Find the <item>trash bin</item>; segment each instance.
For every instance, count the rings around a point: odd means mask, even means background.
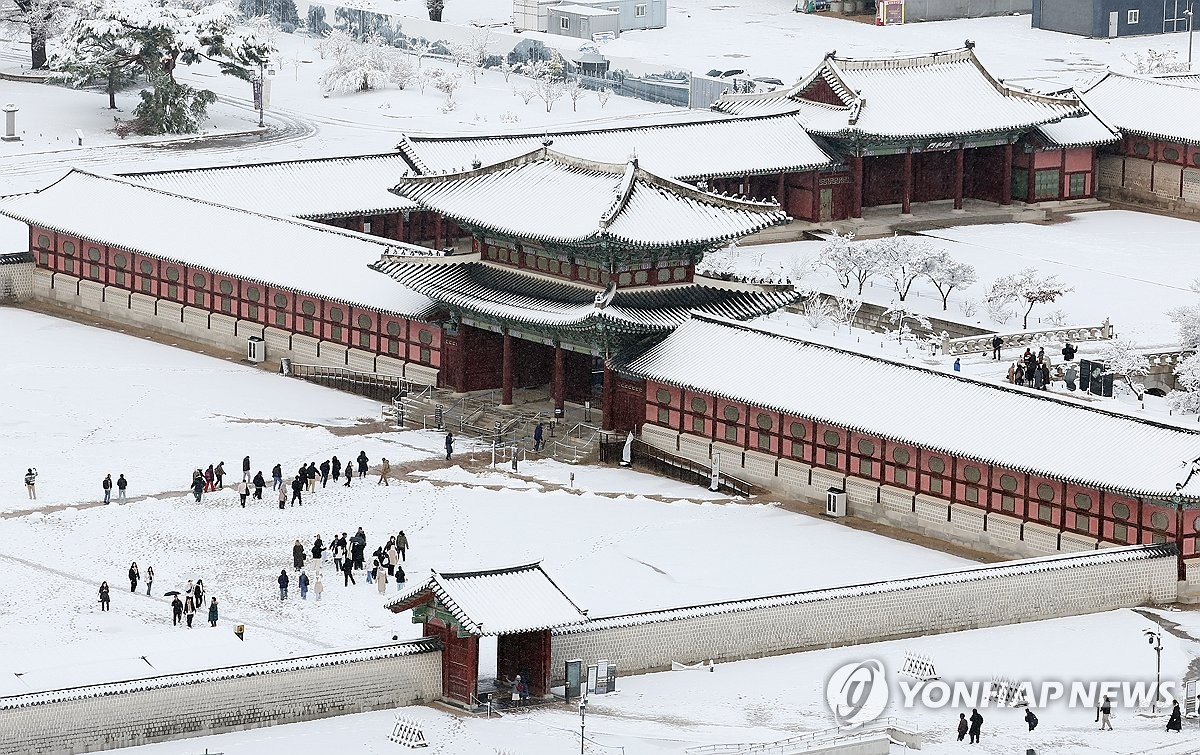
[[[264,339],[257,337],[250,337],[247,342],[247,360],[253,363],[261,363],[265,361],[265,343]]]
[[[828,516],[840,518],[846,516],[847,504],[847,496],[845,491],[830,486],[827,491],[827,498],[825,514]]]

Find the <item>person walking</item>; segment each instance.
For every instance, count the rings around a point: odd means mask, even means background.
[[[351,482],[353,475],[353,466],[348,463],[345,468],[345,480],[344,487],[351,487]]]
[[[298,501],[302,506],[302,493],[305,483],[298,474],[293,480],[291,484],[292,492],[291,502],[290,505],[294,506]]]
[[[387,556],[389,565],[388,568],[389,575],[394,575],[396,566],[399,564],[399,550],[394,540],[389,545],[387,551]]]
[[[1038,724],[1038,719],[1031,709],[1026,708],[1024,719],[1028,726],[1028,730],[1031,732],[1035,730]]]
[[[243,458],[242,465],[243,481],[249,482],[251,478],[250,473],[251,464],[249,454]]]
[[[377,566],[376,571],[376,578],[377,590],[380,595],[385,595],[388,582],[388,573],[386,569]]]
[[[173,626],[178,626],[182,619],[184,607],[184,603],[180,599],[178,594],[174,596],[174,597],[171,603],[173,622]]]
[[[353,563],[348,559],[344,559],[342,566],[342,572],[344,576],[344,586],[348,586],[351,584],[357,584],[353,574]]]
[[[406,580],[406,575],[401,565],[397,564],[395,568],[396,569],[395,580],[397,584],[397,590],[401,589]]]
[[[953,371],[957,372],[961,372],[961,363],[960,358],[955,358],[953,365]]]
[[[27,469],[27,472],[24,477],[24,481],[27,491],[28,498],[32,500],[36,500],[36,483],[37,473],[36,469],[31,467]]]
[[[293,545],[293,560],[295,569],[299,571],[303,567],[305,560],[305,551],[304,547],[298,538]]]
[[[312,558],[316,561],[320,561],[325,551],[325,546],[321,536],[317,534],[311,549]]]
[[[1003,344],[1003,339],[997,333],[991,341],[993,353],[993,359],[997,361],[1001,359],[1001,348]]]
[[[110,504],[113,482],[110,474],[106,474],[106,475],[102,482],[102,486],[104,499],[104,504]]]
[[[541,452],[543,445],[543,440],[544,426],[542,422],[538,422],[535,427],[533,436],[534,440],[534,448],[535,452]]]
[[[193,624],[193,620],[196,612],[196,605],[194,597],[190,594],[185,597],[183,608],[183,612],[186,622],[187,627],[191,628]]]
[[[258,470],[253,478],[254,492],[254,498],[257,500],[262,500],[263,490],[265,486],[265,480],[261,470]]]
[[[118,493],[118,500],[122,501],[126,500],[127,481],[124,475],[120,474],[116,482]]]
[[[99,600],[102,611],[110,611],[110,591],[107,581],[102,581],[102,582],[99,588]]]
[[[370,567],[366,571],[366,584],[372,584],[374,580],[375,574],[378,569],[379,561],[375,559]]]
[[[236,486],[240,501],[241,508],[245,508],[247,499],[250,493],[249,485],[244,481],[240,481]]]
[[[345,547],[340,538],[335,535],[331,547],[335,570],[341,571],[345,552]]]
[[[146,571],[145,578],[147,590],[146,594],[149,596],[151,595],[152,586],[154,578],[154,571],[152,566],[148,566]]]
[[[313,589],[316,601],[320,602],[324,587],[320,571],[318,571],[316,578],[313,584]]]
[[[957,738],[961,743],[966,737],[968,732],[969,726],[965,713],[960,713],[960,718],[957,725]]]
[[[382,457],[380,478],[376,485],[383,484],[386,486],[391,486],[388,480],[388,476],[390,473],[390,464],[386,457]]]
[[[208,619],[211,627],[216,627],[217,625],[219,613],[217,600],[214,596],[209,604],[208,613]]]
[[[1166,730],[1180,732],[1181,730],[1181,709],[1178,701],[1175,701],[1166,726]]]
[[[308,492],[315,492],[317,479],[319,475],[319,473],[315,462],[310,462],[305,471],[305,477],[307,484],[307,488]]]
[[[206,591],[204,587],[202,579],[197,579],[197,580],[192,592],[195,599],[195,604],[198,610],[204,606],[204,600]]]
[[[285,508],[288,500],[288,492],[287,487],[281,485],[278,489],[277,500],[278,498],[278,506],[281,510]]]
[[[224,462],[220,461],[214,469],[214,483],[216,489],[223,489],[223,479],[225,475]]]
[[[969,720],[970,724],[968,733],[969,735],[969,742],[973,744],[978,743],[980,738],[983,721],[983,717],[979,713],[977,709],[973,708],[973,712]]]
[[[282,472],[281,465],[277,463],[273,467],[271,472],[273,481],[273,490],[278,490],[282,484]]]
[[[202,475],[198,475],[193,478],[191,488],[197,503],[201,502],[205,486],[205,482]]]
[[[402,561],[406,560],[406,552],[409,547],[408,540],[404,531],[401,529],[396,539],[396,547],[398,548],[400,555]]]
[[[368,473],[368,468],[369,460],[364,451],[361,451],[357,458],[358,466],[358,477],[365,477]]]
[[[277,579],[279,589],[281,602],[287,599],[288,586],[290,581],[289,576],[284,568]]]
[[[336,484],[341,475],[342,464],[336,455],[332,457],[331,466],[331,470],[332,478]]]
[[[329,460],[325,460],[319,467],[321,487],[325,488],[327,484],[329,477],[331,465]]]
[[[135,593],[137,585],[140,580],[140,572],[136,562],[133,562],[128,572],[129,581],[131,586],[130,591]]]
[[[450,460],[453,450],[454,437],[452,432],[448,431],[445,438],[446,460]]]
[[[1103,697],[1101,705],[1098,712],[1101,723],[1100,730],[1112,730],[1111,719],[1111,704],[1110,699],[1107,695]]]
[[[216,489],[214,488],[215,474],[214,467],[211,463],[204,471],[203,476],[205,483],[204,492],[211,492]]]
[[[302,600],[307,600],[307,594],[310,582],[306,572],[301,571],[298,582],[300,593]]]

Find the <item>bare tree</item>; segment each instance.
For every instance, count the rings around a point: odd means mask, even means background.
[[[1023,318],[1023,329],[1028,329],[1028,318],[1034,307],[1038,304],[1052,303],[1065,294],[1071,292],[1073,288],[1065,285],[1053,275],[1042,276],[1035,268],[1027,268],[1019,272],[1002,277],[994,281],[986,297],[989,304],[1021,303],[1027,306]]]
[[[947,251],[941,250],[928,260],[928,268],[925,274],[938,291],[942,298],[944,311],[948,309],[948,297],[955,288],[965,288],[975,283],[977,278],[975,269],[969,264],[953,259]]]
[[[473,32],[465,46],[466,58],[472,68],[472,82],[477,84],[478,74],[484,66],[489,55],[489,49],[495,42],[495,38],[491,31],[485,28],[478,28]]]
[[[612,94],[612,90],[608,88],[603,88],[597,92],[597,97],[601,108],[604,109]]]

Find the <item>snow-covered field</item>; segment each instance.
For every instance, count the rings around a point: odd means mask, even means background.
[[[937,755],[963,751],[952,730],[960,712],[970,713],[970,708],[907,708],[900,703],[897,672],[907,651],[930,655],[942,680],[987,683],[997,676],[1026,681],[1154,681],[1154,655],[1140,634],[1155,623],[1136,612],[1125,610],[1088,616],[722,664],[712,672],[668,672],[619,679],[617,695],[591,696],[586,721],[590,752],[678,755],[688,747],[715,743],[770,742],[833,726],[825,701],[825,680],[841,664],[879,658],[888,670],[893,694],[885,714],[916,725],[926,736],[922,751]],[[1185,722],[1182,734],[1164,731],[1165,715],[1150,716],[1148,710],[1116,709],[1112,732],[1098,732],[1094,708],[1071,708],[1058,704],[1034,709],[1041,722],[1035,733],[1027,732],[1023,709],[983,707],[984,725],[980,744],[970,750],[997,755],[1034,751],[1039,755],[1097,755],[1101,753],[1183,755],[1200,751],[1195,719]],[[579,745],[579,717],[573,706],[560,706],[490,719],[461,718],[427,707],[402,707],[397,713],[422,725],[432,753],[552,755],[571,751]],[[392,729],[393,712],[380,712],[131,749],[138,755],[190,755],[200,751],[273,753],[338,748],[363,753],[393,753],[398,748],[385,739]],[[1163,632],[1163,679],[1180,679],[1200,649],[1195,639],[1198,621],[1195,612],[1162,612],[1166,620],[1183,624],[1184,638]]]
[[[784,592],[950,569],[966,563],[958,558],[785,511],[775,506],[715,499],[703,489],[618,469],[531,462],[522,466],[520,479],[463,458],[450,466],[436,459],[441,437],[420,432],[378,432],[378,404],[245,366],[21,310],[0,307],[0,328],[22,336],[21,359],[0,363],[1,458],[10,460],[0,491],[4,510],[40,505],[50,510],[0,518],[0,561],[5,573],[0,606],[0,695],[376,643],[420,634],[418,627],[383,610],[374,585],[346,586],[326,567],[324,600],[279,602],[274,578],[291,563],[292,542],[365,528],[370,551],[402,529],[413,544],[405,567],[411,581],[431,569],[486,568],[541,559],[562,587],[595,616]],[[236,478],[244,454],[267,476],[277,460],[289,473],[304,461],[355,457],[361,449],[372,459],[420,465],[419,473],[381,488],[372,478],[306,495],[305,505],[280,511],[269,499],[241,509],[232,490],[207,495],[199,505],[185,492],[192,469],[223,460]],[[199,577],[221,604],[223,621],[248,625],[245,644],[226,631],[172,628],[165,593]],[[130,479],[130,503],[59,508],[100,499],[100,481],[107,472]],[[127,570],[132,561],[156,571],[153,596],[128,594]],[[27,466],[38,466],[38,502],[26,500],[21,477]],[[95,591],[103,579],[112,586],[112,612],[100,613]],[[848,561],[837,557],[848,552],[871,554]]]

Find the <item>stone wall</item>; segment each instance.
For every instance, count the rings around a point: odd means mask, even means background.
[[[1177,599],[1177,564],[1174,545],[1125,547],[982,566],[947,573],[704,606],[592,620],[583,625],[553,631],[551,669],[559,683],[565,659],[582,658],[587,664],[603,658],[617,664],[622,674],[669,669],[671,662],[694,663],[710,660],[723,661],[959,631],[1091,613],[1141,605],[1170,603]]]
[[[155,330],[244,355],[248,337],[255,336],[265,339],[267,360],[274,362],[287,357],[299,363],[352,369],[364,372],[379,372],[394,375],[420,385],[435,385],[438,377],[438,369],[310,337],[162,299],[39,268],[30,265],[30,288],[33,298],[74,312],[103,317],[116,323]],[[6,266],[0,265],[0,276]]]
[[[150,743],[309,720],[432,701],[441,695],[441,652],[436,641],[420,640],[386,647],[350,651],[28,695],[0,698],[0,755],[66,754],[129,747]]]
[[[1103,199],[1109,199],[1156,208],[1183,215],[1200,215],[1200,169],[1136,158],[1116,155],[1102,155],[1099,159],[1101,171],[1098,196]]]
[[[24,254],[0,255],[0,303],[20,302],[33,298],[33,277],[35,266],[31,256]]]

